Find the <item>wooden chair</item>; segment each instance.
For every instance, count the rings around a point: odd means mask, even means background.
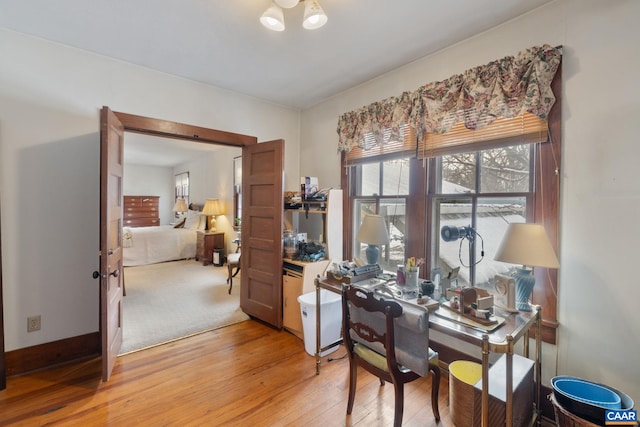
[[[343,323],[343,335],[350,366],[347,414],[351,414],[354,402],[356,387],[358,365],[362,367],[379,378],[382,387],[386,381],[394,384],[395,400],[394,426],[399,427],[402,423],[404,400],[404,384],[419,378],[421,375],[400,364],[396,356],[396,322],[403,314],[403,308],[397,301],[379,300],[374,297],[373,293],[354,287],[344,287],[342,293]],[[440,370],[438,364],[438,354],[428,347],[428,331],[424,331],[424,335],[426,347],[424,351],[428,360],[428,371],[432,376],[432,408],[436,421],[439,422],[438,394],[440,378]],[[380,322],[367,322],[366,319],[376,319]],[[381,322],[385,325],[381,331],[379,326]],[[378,328],[373,327],[371,323],[378,323]]]
[[[241,255],[240,250],[240,239],[234,239],[234,243],[237,245],[236,252],[228,255],[227,260],[228,273],[227,282],[229,285],[228,293],[231,294],[233,283],[233,278],[237,275],[240,270],[240,259]],[[235,272],[233,271],[235,267]]]

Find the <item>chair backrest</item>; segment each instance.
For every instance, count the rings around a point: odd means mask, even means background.
[[[386,353],[386,357],[392,366],[396,366],[394,320],[403,315],[403,309],[401,305],[394,301],[375,299],[373,292],[353,287],[344,287],[342,291],[344,341],[348,351],[353,352],[354,343],[352,337],[358,340],[373,343],[377,342],[382,344]],[[371,323],[381,323],[367,321],[379,316],[384,316],[385,331],[375,330]],[[354,313],[360,309],[360,313]]]

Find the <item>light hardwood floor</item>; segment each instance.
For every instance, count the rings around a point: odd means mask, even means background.
[[[196,426],[236,425],[245,426],[390,426],[393,420],[393,388],[390,383],[381,388],[377,379],[364,371],[360,372],[353,415],[346,416],[348,360],[344,359],[328,360],[345,354],[343,347],[323,359],[320,375],[315,376],[315,360],[305,352],[303,342],[287,332],[279,332],[254,320],[238,324],[118,358],[111,380],[104,384],[100,379],[100,360],[96,359],[8,379],[7,389],[0,392],[0,425],[131,426],[165,425]],[[404,426],[436,426],[430,406],[430,378],[409,383],[405,389]],[[441,427],[452,426],[447,403],[448,389],[447,376],[443,375],[440,388]]]

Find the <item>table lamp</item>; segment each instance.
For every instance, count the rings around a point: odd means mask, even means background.
[[[532,267],[559,268],[559,263],[553,248],[542,225],[526,223],[511,223],[508,227],[494,258],[498,261],[515,264],[521,264],[522,268],[516,268],[516,272],[513,276],[516,284],[516,309],[523,311],[532,311],[528,301],[535,284],[535,278],[532,273]]]
[[[182,219],[182,214],[188,210],[188,208],[183,198],[177,198],[173,207],[172,211],[178,213],[178,217]]]
[[[360,242],[368,244],[368,246],[365,252],[368,264],[377,264],[379,256],[379,249],[378,245],[387,244],[389,240],[388,232],[386,226],[384,217],[378,215],[366,214],[355,238]]]
[[[211,232],[216,232],[215,224],[216,220],[216,216],[224,214],[224,212],[218,200],[219,199],[207,199],[203,208],[202,214],[208,218],[210,217],[210,221],[208,230]]]

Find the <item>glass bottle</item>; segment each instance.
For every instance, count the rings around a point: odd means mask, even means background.
[[[291,230],[285,230],[283,234],[283,239],[284,257],[289,259],[293,258],[296,252],[297,248],[297,236],[295,232]]]

